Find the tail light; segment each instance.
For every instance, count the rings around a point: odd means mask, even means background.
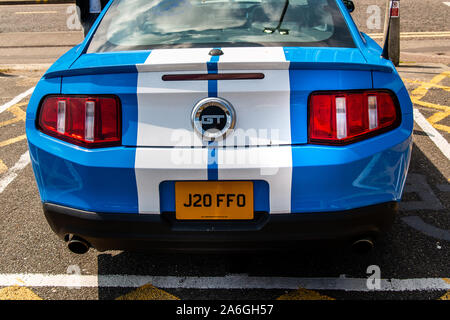
[[[121,139],[120,101],[117,97],[109,96],[48,96],[41,103],[38,120],[38,127],[42,132],[65,141],[88,148],[110,147],[120,145]]]
[[[398,126],[401,121],[401,116],[396,97],[391,92],[385,91],[370,90],[362,92],[323,92],[314,93],[310,96],[309,105],[309,141],[313,143],[336,145],[346,144],[365,139],[374,135],[388,131]]]

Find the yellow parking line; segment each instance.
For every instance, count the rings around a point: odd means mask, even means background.
[[[446,111],[450,110],[450,107],[442,105],[426,102],[419,100],[413,97],[411,97],[411,99],[413,103],[424,107]]]
[[[443,80],[447,77],[450,76],[450,71],[446,71],[436,76],[428,82],[421,82],[421,86],[413,90],[411,94],[412,98],[416,99],[420,99],[424,97],[428,91],[430,87],[437,84]]]
[[[450,76],[450,71],[446,71],[434,77],[429,81],[420,81],[416,80],[404,79],[406,81],[412,83],[417,83],[421,85],[412,91],[410,96],[413,103],[420,106],[441,111],[436,112],[430,117],[426,120],[436,129],[450,133],[450,127],[446,125],[441,124],[437,123],[450,116],[450,106],[443,105],[427,102],[421,100],[428,93],[429,89],[434,88],[442,89],[450,92],[450,87],[441,85],[438,84],[446,78]]]
[[[450,31],[423,31],[419,32],[415,31],[417,32],[401,32],[400,34],[410,35],[431,34],[443,34],[447,33],[450,34]],[[382,33],[369,33],[369,36],[381,36],[384,34]]]
[[[24,12],[16,12],[14,13],[18,15],[35,14],[55,14],[58,12],[56,11],[31,11],[27,12],[28,11]]]
[[[441,297],[440,296],[439,300],[450,300],[450,291],[449,291]],[[448,278],[443,278],[444,281],[450,284],[450,279]]]
[[[441,121],[447,117],[450,116],[450,110],[449,110],[445,112],[438,112],[434,114],[430,117],[427,120],[432,124],[434,124],[440,121]]]
[[[180,300],[179,298],[166,292],[166,291],[157,288],[150,284],[145,284],[147,285],[142,286],[135,290],[129,293],[119,297],[115,300]]]
[[[26,135],[25,134],[14,138],[13,138],[0,142],[0,147],[2,147],[18,142],[26,139]]]
[[[8,168],[0,158],[0,174],[2,174],[8,170]]]
[[[450,88],[449,86],[445,86],[434,83],[420,81],[418,80],[405,79],[406,82],[419,84],[425,86],[429,89],[432,87],[445,90],[450,92]]]
[[[433,126],[437,129],[443,131],[447,131],[445,132],[450,133],[450,126],[448,126],[440,124],[433,124]],[[450,179],[449,180],[450,182]]]
[[[42,300],[42,298],[41,298],[31,290],[25,287],[17,286],[11,286],[4,288],[0,289],[0,300]]]
[[[322,295],[317,292],[311,290],[303,289],[305,288],[301,288],[299,289],[283,295],[277,298],[277,300],[334,300],[336,299],[323,295]]]
[[[22,105],[25,105],[25,103],[21,103],[13,106],[7,109],[9,113],[10,111],[15,117],[12,119],[1,122],[0,123],[0,127],[6,126],[12,124],[22,121],[25,121],[26,117],[26,113],[20,108]]]
[[[449,291],[441,297],[440,296],[439,300],[450,300],[450,291]]]

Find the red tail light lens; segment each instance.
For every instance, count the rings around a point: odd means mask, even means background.
[[[94,148],[116,146],[121,144],[120,100],[116,97],[110,96],[48,96],[43,101],[40,108],[38,122],[38,129],[45,133],[68,142],[88,148]]]
[[[398,126],[401,120],[401,116],[397,100],[393,93],[386,91],[369,90],[362,92],[322,92],[314,93],[310,96],[309,105],[309,142],[314,143],[336,145],[346,144],[358,141],[390,130]]]

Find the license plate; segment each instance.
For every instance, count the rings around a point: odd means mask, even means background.
[[[253,182],[249,181],[205,181],[201,182],[175,182],[176,218],[180,220],[249,220],[253,219],[254,212],[253,205]]]

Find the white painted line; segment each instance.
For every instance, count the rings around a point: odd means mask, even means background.
[[[442,3],[448,6],[450,6],[450,2],[444,2]]]
[[[432,126],[420,112],[418,109],[414,109],[414,120],[430,138],[447,158],[450,160],[450,148],[449,144],[445,138]]]
[[[17,177],[18,173],[19,172],[27,166],[30,162],[29,150],[23,154],[21,156],[18,161],[14,164],[14,166],[9,169],[0,180],[0,194],[4,191],[9,184]]]
[[[33,93],[35,87],[33,87],[13,98],[12,100],[1,106],[0,107],[0,113],[4,112],[6,110],[12,106],[20,102],[20,101]]]
[[[62,274],[58,275],[42,274],[0,274],[0,287],[13,286],[42,287],[110,287],[135,288],[150,283],[159,288],[208,289],[294,289],[303,288],[313,290],[372,291],[367,285],[368,279],[362,278],[305,278],[283,277],[253,277],[246,275],[230,275],[222,277],[187,277],[165,276],[121,275],[72,275]],[[415,279],[381,279],[379,291],[421,291],[450,290],[450,282],[440,278],[417,278]]]

